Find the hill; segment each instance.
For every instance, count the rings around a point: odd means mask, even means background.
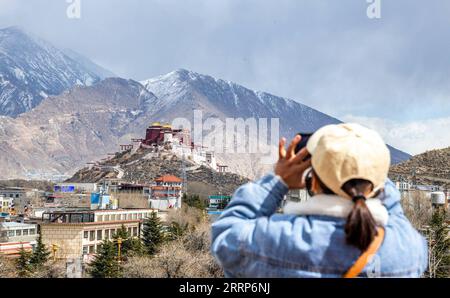
[[[99,162],[92,166],[83,168],[67,181],[70,182],[99,182],[105,179],[112,179],[119,178],[126,182],[141,184],[148,184],[156,178],[165,175],[174,175],[179,177],[183,177],[183,167],[186,171],[187,189],[190,194],[197,194],[206,197],[211,194],[219,193],[226,194],[233,194],[237,187],[249,181],[248,179],[239,175],[231,173],[219,173],[206,166],[200,166],[187,159],[183,160],[170,152],[153,152],[148,149],[140,148],[136,152],[128,151],[118,153],[113,157],[108,160]]]
[[[449,148],[429,151],[415,156],[405,162],[392,166],[390,172],[390,177],[394,178],[401,176],[413,181],[415,178],[418,184],[433,184],[443,186],[450,189],[450,146]]]

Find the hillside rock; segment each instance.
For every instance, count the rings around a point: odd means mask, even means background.
[[[183,168],[186,168],[186,173],[188,192],[206,197],[211,194],[217,193],[228,194],[233,194],[237,187],[249,181],[248,179],[239,175],[231,173],[219,173],[205,166],[196,166],[190,159],[183,160],[179,157],[169,152],[153,153],[147,149],[140,148],[134,155],[129,151],[120,153],[108,160],[97,164],[91,167],[86,167],[77,172],[68,182],[99,182],[105,179],[114,179],[118,177],[118,167],[124,172],[123,181],[140,184],[150,184],[154,179],[164,175],[174,175],[181,178],[183,177]]]
[[[428,151],[413,157],[409,160],[391,167],[390,173],[390,177],[394,179],[401,177],[406,178],[413,182],[414,178],[418,184],[431,184],[443,186],[446,188],[450,188],[450,146],[449,148],[437,150]]]

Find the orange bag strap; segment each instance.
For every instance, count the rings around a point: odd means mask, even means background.
[[[343,277],[346,278],[354,278],[358,276],[359,275],[370,260],[370,259],[379,249],[384,239],[384,236],[385,232],[383,228],[378,228],[377,230],[378,232],[374,239],[368,248],[357,260],[349,270],[345,273]]]

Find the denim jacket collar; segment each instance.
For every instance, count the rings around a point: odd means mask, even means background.
[[[336,195],[319,194],[319,195],[314,196],[308,200],[303,202],[288,202],[283,209],[284,214],[307,215],[320,215],[341,218],[347,218],[353,207],[353,203],[351,200],[340,197]],[[382,203],[379,199],[373,198],[375,199],[368,199],[366,202],[368,208],[378,225],[384,226],[387,224],[389,217],[388,212]]]

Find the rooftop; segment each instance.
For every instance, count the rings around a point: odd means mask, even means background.
[[[33,224],[24,223],[12,222],[3,222],[1,223],[0,224],[0,228],[6,229],[15,228],[29,228],[31,226],[36,226]]]
[[[157,182],[168,182],[177,183],[181,183],[182,181],[181,179],[173,175],[167,175],[160,177],[154,180]]]

